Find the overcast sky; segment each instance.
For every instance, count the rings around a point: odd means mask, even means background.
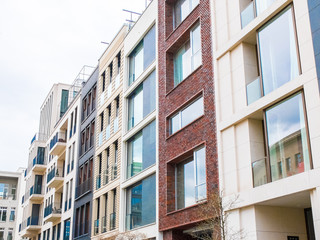
[[[78,73],[84,65],[96,66],[99,59],[106,47],[101,41],[110,42],[126,20],[130,18],[129,14],[122,11],[122,9],[128,9],[133,11],[142,12],[145,7],[145,0],[6,0],[0,0],[0,140],[0,171],[15,171],[19,167],[27,167],[29,145],[32,138],[38,129],[40,107],[52,85],[57,82],[72,83]]]

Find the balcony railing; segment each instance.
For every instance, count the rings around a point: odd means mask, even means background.
[[[120,74],[119,72],[115,79],[115,89],[117,89],[120,85]]]
[[[89,178],[83,182],[78,186],[76,188],[76,197],[78,197],[82,195],[87,192],[92,190],[92,178]]]
[[[101,232],[101,233],[105,233],[107,230],[107,219],[105,215],[104,217],[102,217]]]
[[[0,195],[0,200],[16,200],[16,195],[15,194],[11,194],[13,195],[6,193],[2,193],[4,194]]]
[[[101,146],[103,141],[103,131],[99,133],[99,146]]]
[[[101,185],[101,174],[100,174],[96,176],[96,190],[100,189]]]
[[[63,169],[61,168],[57,168],[55,167],[48,173],[47,178],[47,183],[48,183],[55,177],[64,177]]]
[[[30,196],[32,196],[34,194],[43,194],[42,187],[42,185],[33,185],[30,189]]]
[[[48,205],[44,210],[44,217],[46,217],[50,215],[51,214],[61,214],[62,212],[60,204],[60,202],[57,202],[53,204],[52,202],[50,205]]]
[[[241,24],[242,28],[243,28],[253,20],[255,16],[254,15],[254,7],[253,0],[241,13]]]
[[[260,76],[253,81],[247,84],[246,88],[247,96],[247,105],[249,105],[254,102],[261,98],[261,91],[260,80]]]
[[[94,235],[97,235],[99,232],[99,219],[96,219],[94,222]]]
[[[39,226],[41,222],[41,217],[37,216],[30,216],[27,220],[27,226]]]
[[[106,140],[110,138],[110,123],[106,128]]]
[[[113,165],[111,170],[112,172],[112,180],[116,179],[117,177],[117,164]]]
[[[64,131],[60,131],[58,132],[57,132],[55,136],[51,139],[50,144],[50,150],[57,144],[55,143],[61,142],[65,143],[66,141],[66,133]]]
[[[104,171],[103,178],[103,185],[104,185],[108,184],[109,180],[109,167],[106,167],[108,168]]]
[[[68,200],[66,200],[64,204],[64,211],[65,213],[68,209]]]
[[[110,230],[114,230],[116,227],[116,213],[114,212],[115,213],[111,213],[110,216]]]
[[[107,89],[107,98],[111,97],[112,93],[112,83],[110,83]]]
[[[118,131],[119,125],[119,117],[117,116],[114,120],[114,133]]]

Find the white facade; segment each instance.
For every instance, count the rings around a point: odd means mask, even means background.
[[[307,228],[314,224],[315,239],[320,239],[320,154],[319,150],[320,128],[317,120],[320,114],[320,98],[309,18],[308,5],[307,0],[285,0],[261,1],[263,8],[254,1],[236,0],[238,1],[212,1],[213,10],[214,42],[215,89],[217,116],[217,131],[219,155],[219,175],[220,187],[223,192],[224,202],[237,198],[235,206],[227,210],[230,214],[228,220],[229,232],[245,234],[245,239],[286,239],[290,236],[307,239]],[[298,137],[293,135],[294,126],[289,123],[282,125],[274,125],[287,116],[300,111]],[[285,72],[290,72],[296,63],[296,76],[292,71],[290,80],[279,84],[286,76],[277,77],[281,70],[275,71],[276,67],[288,62],[287,69],[283,68]],[[272,110],[280,109],[285,103],[289,103],[297,95],[302,100],[291,109],[283,107],[281,114],[271,116]],[[262,52],[273,39],[277,39],[276,45],[290,38],[289,42],[275,52],[272,45],[267,52]],[[257,80],[259,91],[251,100],[252,83]],[[268,68],[270,63],[273,56],[283,57],[282,61]],[[273,91],[267,92],[268,79],[273,79]],[[307,214],[311,207],[313,221],[307,221]],[[290,59],[285,58],[287,48],[290,48]],[[288,22],[289,26],[280,31],[281,25]],[[292,145],[301,146],[301,150],[293,150]],[[290,28],[294,29],[289,37],[286,30]],[[277,133],[278,142],[274,140],[273,131]],[[250,7],[257,11],[250,14]],[[290,143],[290,137],[297,140]],[[270,70],[273,76],[267,76]],[[268,42],[263,40],[270,36]],[[287,137],[279,139],[279,135]],[[313,239],[309,231],[309,239]],[[280,146],[280,150],[273,147]],[[272,30],[278,30],[276,34]],[[285,19],[286,14],[290,17]]]
[[[124,42],[124,52],[125,58],[123,111],[122,134],[122,153],[120,185],[120,208],[119,231],[136,234],[142,234],[149,239],[163,239],[158,230],[158,156],[158,146],[157,142],[158,122],[157,118],[158,92],[157,49],[157,14],[158,2],[154,0],[149,5],[127,35]],[[141,221],[135,219],[130,200],[134,194],[134,188],[143,188],[144,181],[148,179],[152,182],[154,177],[154,188],[155,192],[154,197],[149,199],[154,205],[155,214],[154,220],[145,224]],[[154,129],[155,141],[155,162],[145,168],[143,167],[144,163],[143,156],[138,157],[142,163],[133,162],[135,157],[130,160],[129,155],[135,155],[135,150],[129,150],[130,143],[133,149],[133,141],[140,141],[143,136],[143,132],[147,127]],[[130,109],[130,102],[137,101],[136,99],[132,100],[135,96],[141,95],[139,88],[145,88],[144,83],[148,81],[152,82],[151,78],[154,78],[155,83],[154,96],[155,106],[146,114],[143,113],[144,106],[151,103],[142,101],[142,103],[135,105],[134,110]],[[154,42],[155,51],[154,59],[150,64],[145,62],[147,47],[149,47],[145,40],[148,36],[153,34],[154,30],[155,44]],[[146,202],[142,199],[146,198],[142,189],[136,200],[140,198],[141,204],[140,209],[137,214],[143,219],[144,213],[140,213],[146,210],[143,206]],[[135,54],[135,69],[130,69],[130,62]],[[137,117],[136,111],[139,111],[144,116]],[[145,143],[140,143],[142,149]],[[129,111],[136,112],[130,115]],[[148,194],[154,194],[150,190]],[[137,123],[136,118],[140,118]],[[141,51],[141,44],[143,49]],[[134,123],[128,121],[134,121]]]

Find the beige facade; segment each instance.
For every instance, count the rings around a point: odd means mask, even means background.
[[[122,145],[121,139],[123,98],[123,67],[124,63],[123,42],[129,28],[124,25],[103,54],[99,61],[99,79],[97,84],[98,88],[97,99],[98,103],[96,123],[96,150],[94,160],[94,185],[92,218],[92,239],[106,239],[111,238],[117,235],[119,227],[119,208],[120,194],[119,181],[121,161]]]
[[[320,112],[320,102],[309,16],[308,4],[306,0],[285,0],[263,1],[235,0],[237,1],[212,1],[213,10],[214,42],[215,89],[217,116],[220,184],[225,202],[238,198],[235,206],[227,210],[230,214],[228,219],[229,233],[243,233],[246,239],[286,239],[291,236],[301,239],[314,239],[310,234],[310,228],[314,225],[315,239],[320,239],[320,197],[319,193],[320,187],[320,154],[319,150],[320,128],[317,122]],[[292,113],[300,111],[298,136],[294,134],[295,127],[289,123],[285,125],[279,125],[280,120]],[[302,100],[290,109],[283,107],[282,114],[272,115],[271,113],[290,102],[296,95]],[[284,72],[290,72],[290,81],[284,81],[285,75],[277,76],[281,70],[274,70],[285,63]],[[291,39],[276,51],[272,48],[286,39]],[[267,44],[271,44],[273,39],[278,39],[267,51],[263,52]],[[272,91],[267,90],[268,81],[272,82]],[[290,26],[280,30],[285,22]],[[279,63],[273,56],[284,59]],[[287,47],[290,58],[285,59]],[[252,95],[254,88],[260,89]],[[288,36],[288,28],[293,29]],[[289,71],[295,69],[295,74]],[[273,62],[277,64],[269,67]],[[308,212],[314,214],[312,218]],[[264,42],[268,36],[269,40]],[[281,134],[287,138],[280,137]]]

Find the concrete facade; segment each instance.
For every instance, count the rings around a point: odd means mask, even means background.
[[[229,214],[228,223],[233,229],[227,228],[228,234],[244,234],[246,239],[290,239],[320,239],[319,210],[319,153],[318,149],[320,130],[317,121],[320,111],[319,89],[315,56],[316,45],[312,34],[313,24],[319,21],[310,20],[311,16],[308,1],[292,0],[260,1],[259,5],[254,1],[239,0],[231,4],[227,1],[212,1],[214,34],[213,38],[214,48],[215,85],[217,129],[219,156],[219,165],[220,187],[223,191],[224,202],[235,201],[234,207],[227,209]],[[264,74],[275,69],[266,67],[271,60],[267,61],[263,51],[272,40],[276,39],[275,46],[285,39],[290,39],[284,46],[291,46],[291,52],[286,55],[286,48],[281,48],[278,53],[289,58],[283,58],[275,67],[285,63],[297,61],[296,74],[291,75],[290,81],[284,81],[285,76],[269,78]],[[278,122],[298,110],[284,109],[283,114],[274,115],[272,122],[269,115],[272,110],[280,109],[283,104],[288,103],[297,95],[301,98],[299,107],[301,114],[299,122],[304,124],[298,135],[288,135],[292,130],[290,123],[270,129],[271,123]],[[267,31],[276,26],[280,29],[284,16],[291,16],[286,20],[292,30],[291,34],[278,30],[278,34],[273,34],[268,41],[262,42],[268,36]],[[268,93],[265,87],[269,79],[273,79],[274,89]],[[286,137],[274,142],[272,130]],[[301,140],[305,141],[303,159],[301,159]],[[252,98],[254,82],[261,83],[256,85],[256,95]],[[277,54],[271,47],[268,51],[270,56]],[[285,65],[289,68],[293,70],[293,65]],[[281,85],[277,85],[277,81],[283,81]],[[298,140],[290,143],[290,138]],[[276,144],[283,149],[275,148]],[[283,68],[287,72],[291,71]]]

